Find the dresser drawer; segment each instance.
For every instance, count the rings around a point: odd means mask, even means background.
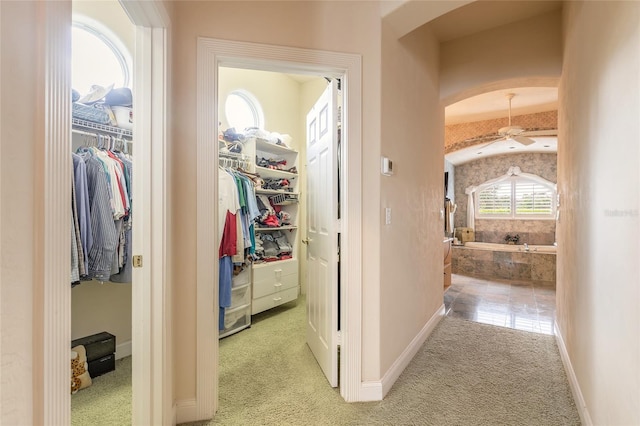
[[[253,268],[253,283],[266,280],[277,280],[282,276],[293,274],[298,272],[298,259],[290,259],[288,260],[278,261],[270,263],[255,264]]]
[[[241,287],[232,287],[231,298],[231,308],[236,307],[243,305],[249,304],[251,301],[251,288],[250,284],[246,284]]]
[[[250,283],[251,281],[251,269],[252,268],[248,267],[243,270],[237,275],[234,275],[232,279],[232,287],[238,287],[243,286]]]
[[[298,295],[298,286],[285,290],[263,297],[253,300],[252,305],[252,314],[256,314],[262,312],[280,305],[297,299]]]
[[[272,279],[257,281],[253,283],[253,299],[257,299],[271,294],[277,292],[289,289],[298,286],[298,274],[296,273],[279,277],[278,279],[270,278]]]
[[[226,334],[228,332],[238,328],[244,327],[250,324],[251,305],[247,305],[240,308],[229,308],[225,310],[223,329],[224,330],[220,330],[220,335]]]

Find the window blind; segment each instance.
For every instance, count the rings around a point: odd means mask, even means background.
[[[512,187],[511,182],[505,182],[494,185],[483,190],[478,193],[478,212],[479,216],[511,216],[512,208]]]
[[[553,196],[552,190],[540,184],[532,182],[516,182],[515,187],[515,215],[551,215],[553,212],[552,204]]]

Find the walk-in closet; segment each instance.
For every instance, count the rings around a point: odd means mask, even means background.
[[[267,378],[274,367],[268,354],[281,353],[286,357],[287,347],[301,347],[307,352],[306,322],[308,223],[308,179],[307,148],[308,126],[307,117],[332,80],[318,76],[225,67],[220,67],[218,77],[219,143],[218,194],[219,263],[220,410],[233,409],[233,396],[242,391],[245,374]],[[322,372],[309,352],[311,365],[322,377]],[[274,337],[283,333],[287,334],[286,345]],[[329,208],[329,204],[315,208]],[[242,366],[252,369],[249,373]]]
[[[132,231],[135,224],[135,207],[133,191],[133,97],[132,88],[135,29],[119,3],[114,0],[97,2],[73,1],[72,52],[72,150],[73,180],[72,184],[71,287],[71,417],[73,425],[102,424],[127,424],[131,421],[132,260]]]

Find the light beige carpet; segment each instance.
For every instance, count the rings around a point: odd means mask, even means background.
[[[554,337],[485,325],[445,316],[383,401],[370,403],[345,403],[337,390],[330,388],[305,342],[305,306],[302,298],[297,305],[289,305],[256,317],[251,328],[220,342],[221,369],[219,410],[214,420],[193,425],[536,425],[580,425]]]
[[[116,370],[92,379],[92,385],[71,395],[71,426],[104,426],[131,425],[131,400],[132,396],[131,385],[131,356],[116,361]]]
[[[470,322],[445,316],[382,402],[345,404],[337,389],[331,389],[305,342],[305,308],[303,298],[297,304],[292,303],[253,317],[252,327],[220,341],[219,411],[213,421],[192,423],[191,425],[500,425],[535,426],[580,425],[579,418],[553,337]],[[94,385],[72,396],[72,425],[129,425],[131,417],[131,380],[130,357],[117,362],[116,371],[95,379]]]

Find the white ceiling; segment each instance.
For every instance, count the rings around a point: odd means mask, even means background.
[[[522,88],[514,88],[490,92],[463,100],[445,108],[445,123],[448,125],[508,117],[508,103],[507,93],[516,94],[511,101],[512,113],[512,118],[520,115],[557,110],[558,91],[556,87],[526,87]],[[487,146],[489,142],[485,142],[447,154],[445,158],[454,165],[461,164],[481,158],[510,153],[535,152],[557,152],[557,137],[532,137],[535,143],[525,146],[512,140],[497,142]],[[518,125],[517,118],[511,121],[513,125]]]

